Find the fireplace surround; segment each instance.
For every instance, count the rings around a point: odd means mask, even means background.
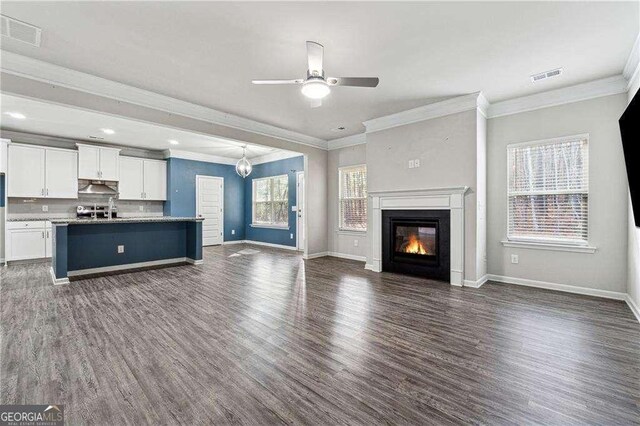
[[[427,278],[446,281],[450,280],[450,214],[448,210],[383,210],[382,215],[382,271],[403,273],[421,276]]]
[[[461,187],[435,188],[431,189],[368,191],[371,199],[371,222],[369,228],[369,232],[371,244],[366,269],[377,272],[382,272],[383,268],[382,260],[383,256],[382,232],[383,212],[391,210],[447,210],[450,216],[449,279],[450,285],[462,286],[464,281],[465,225],[465,206],[464,197],[469,188],[465,186]]]

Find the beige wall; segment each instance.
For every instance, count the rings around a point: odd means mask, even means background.
[[[465,198],[465,280],[475,281],[479,279],[477,275],[476,225],[477,168],[477,136],[478,130],[477,113],[475,109],[468,111],[367,134],[366,155],[368,171],[368,191],[401,190],[409,190],[461,186],[470,186]],[[421,167],[409,169],[408,164],[409,159],[420,159]],[[369,213],[369,222],[373,221]],[[372,255],[368,253],[368,262]]]
[[[347,232],[338,231],[339,225],[339,198],[339,193],[338,170],[340,167],[366,164],[366,145],[362,144],[330,151],[328,155],[328,198],[329,202],[328,211],[328,250],[330,253],[343,255],[356,259],[365,260],[368,246],[367,233]],[[356,240],[357,246],[353,245]]]
[[[626,95],[621,94],[491,119],[488,124],[488,272],[495,275],[570,285],[617,292],[626,292],[627,221],[628,197],[624,161],[618,125],[618,119],[626,106]],[[503,247],[500,241],[506,238],[506,189],[507,179],[506,148],[508,144],[584,133],[590,134],[589,149],[590,166],[589,175],[589,244],[598,248],[594,254]],[[511,253],[519,255],[519,264],[510,264]]]

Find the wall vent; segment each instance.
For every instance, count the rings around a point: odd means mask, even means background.
[[[536,82],[561,75],[562,71],[562,68],[552,70],[541,73],[535,74],[531,76],[531,81],[535,83]]]
[[[26,43],[36,47],[40,47],[41,41],[41,29],[32,25],[4,15],[0,15],[1,33],[2,37],[6,37]]]

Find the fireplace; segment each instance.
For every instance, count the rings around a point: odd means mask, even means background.
[[[382,210],[382,271],[397,272],[421,276],[426,278],[449,281],[450,277],[450,210]]]

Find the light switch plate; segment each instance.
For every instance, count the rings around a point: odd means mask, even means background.
[[[121,254],[124,253],[124,245],[118,245],[117,249],[117,253]]]
[[[414,162],[414,164],[416,168],[420,167],[420,159],[415,159]]]
[[[47,205],[43,205],[42,207],[42,211],[44,212],[48,212],[48,207]]]
[[[232,235],[235,235],[235,229],[232,229],[231,232]]]
[[[519,256],[515,254],[512,254],[511,257],[511,263],[514,264],[518,264],[519,262]]]
[[[408,166],[410,169],[415,167],[415,161],[413,160],[409,160],[408,165]]]
[[[144,206],[142,205],[139,206],[139,211],[142,212],[144,211]]]
[[[354,242],[354,247],[358,247],[359,243],[359,240],[355,239]]]
[[[294,238],[294,234],[292,233],[290,233],[290,239],[293,239]]]

